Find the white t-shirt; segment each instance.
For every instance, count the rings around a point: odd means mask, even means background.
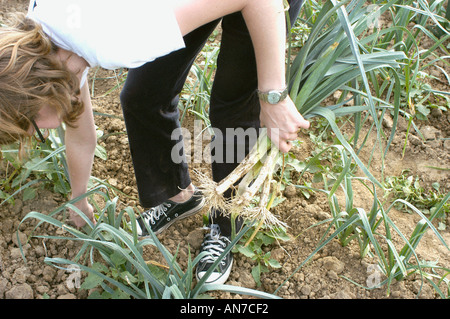
[[[175,15],[168,0],[30,0],[28,17],[42,25],[44,31],[58,47],[75,53],[83,58],[89,63],[90,67],[99,66],[106,69],[116,69],[121,67],[136,68],[185,46]]]

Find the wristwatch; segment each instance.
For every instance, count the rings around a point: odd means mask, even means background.
[[[283,89],[285,90],[280,91],[276,90],[272,90],[267,92],[262,92],[258,90],[257,89],[258,96],[261,100],[266,102],[270,104],[277,104],[285,99],[288,95],[288,88]]]

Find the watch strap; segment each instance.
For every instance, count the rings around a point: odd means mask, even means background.
[[[258,97],[263,101],[268,103],[272,103],[271,102],[269,99],[269,95],[271,94],[278,93],[280,97],[278,101],[276,102],[278,103],[284,100],[288,95],[288,89],[287,87],[283,90],[272,90],[264,92],[257,90]]]

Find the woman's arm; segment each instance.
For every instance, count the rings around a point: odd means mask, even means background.
[[[286,30],[283,0],[230,0],[226,1],[220,0],[178,0],[175,11],[182,34],[187,34],[199,26],[228,14],[241,11],[250,33],[254,47],[257,64],[258,87],[259,91],[280,90],[286,88],[285,73],[285,60]],[[260,117],[262,125],[268,128],[269,136],[282,152],[287,152],[292,146],[289,140],[296,140],[299,128],[309,128],[309,122],[303,119],[290,98],[289,97],[280,103],[273,105],[261,101],[261,112]]]
[[[66,126],[65,138],[66,154],[70,181],[72,192],[71,199],[76,198],[86,193],[91,173],[97,141],[91,101],[88,84],[86,82],[80,90],[80,98],[84,105],[83,113],[79,117],[73,127]],[[81,83],[83,74],[88,64],[83,58],[69,51],[60,48],[56,53],[58,58],[66,65],[67,69],[75,74]],[[73,204],[79,209],[91,220],[95,223],[92,206],[87,202],[87,197]],[[85,221],[77,214],[70,209],[70,217],[77,227],[81,227],[85,225]]]
[[[72,190],[72,199],[84,194],[87,192],[88,182],[90,178],[93,162],[95,149],[97,141],[91,102],[88,86],[86,83],[81,90],[81,98],[84,104],[84,111],[78,120],[74,128],[67,127],[65,137],[67,161],[69,170],[70,181]],[[75,206],[87,215],[90,220],[94,221],[92,206],[87,202],[87,197],[75,203]],[[70,211],[71,218],[77,227],[81,227],[85,224],[84,220],[74,212]]]
[[[274,90],[282,91],[286,86],[286,73],[285,69],[286,59],[286,22],[283,0],[250,1],[250,3],[242,12],[251,36],[254,47],[257,65],[258,85],[258,89],[263,92]],[[292,146],[291,141],[298,139],[298,131],[302,128],[309,129],[309,122],[305,120],[298,111],[294,103],[289,96],[286,99],[274,105],[261,101],[260,123],[268,128],[268,135],[278,148],[283,152],[288,152]]]

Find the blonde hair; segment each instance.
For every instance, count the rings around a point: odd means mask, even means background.
[[[83,105],[79,97],[80,90],[78,78],[56,57],[57,48],[43,31],[41,26],[21,13],[11,15],[9,26],[0,28],[0,145],[9,144],[17,141],[22,145],[24,141],[30,137],[29,131],[31,123],[35,118],[42,106],[48,105],[54,108],[59,116],[67,125],[72,126],[83,110]]]

